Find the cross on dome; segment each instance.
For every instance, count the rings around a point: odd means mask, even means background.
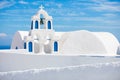
[[[41,5],[39,8],[42,10],[44,7]]]

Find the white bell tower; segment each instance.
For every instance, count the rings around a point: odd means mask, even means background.
[[[53,29],[52,22],[52,16],[49,16],[45,10],[42,8],[44,8],[41,4],[40,9],[37,13],[37,14],[34,15],[31,20],[32,20],[31,25],[31,30],[34,29],[47,29],[52,30]]]
[[[44,8],[41,4],[40,8],[37,13],[33,16],[32,15],[31,22],[31,31],[30,29],[29,34],[25,39],[25,43],[27,43],[28,50],[29,52],[40,53],[52,53],[53,51],[53,45],[52,45],[54,41],[53,36],[54,38],[54,32],[52,22],[52,16],[49,16],[47,12],[42,8]]]

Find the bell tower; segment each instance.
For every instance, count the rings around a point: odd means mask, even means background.
[[[52,16],[49,16],[46,11],[45,11],[43,6],[41,4],[40,9],[37,13],[37,14],[34,15],[31,20],[31,30],[38,29],[47,29],[52,30],[53,29],[52,22]]]
[[[33,16],[32,15],[31,22],[31,30],[29,31],[29,35],[25,38],[24,42],[25,42],[27,46],[27,50],[30,52],[39,53],[52,53],[53,50],[54,36],[55,31],[53,29],[52,20],[52,16],[49,16],[47,12],[45,11],[43,6],[41,4],[40,8],[37,13]]]

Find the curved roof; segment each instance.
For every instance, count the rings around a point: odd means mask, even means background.
[[[11,48],[14,49],[17,47],[20,49],[23,49],[24,37],[27,36],[28,36],[28,31],[19,31],[17,32],[16,32],[14,36],[12,41]]]
[[[80,30],[82,31],[77,31],[71,32],[68,34],[69,33],[62,35],[65,36],[67,35],[67,39],[64,41],[62,46],[61,47],[60,52],[62,53],[66,53],[64,54],[68,53],[70,53],[74,54],[72,53],[87,54],[91,54],[95,53],[100,54],[105,54],[116,55],[118,46],[119,46],[119,43],[117,39],[110,33],[103,32],[103,33],[90,32],[85,30]]]
[[[99,38],[104,45],[106,49],[109,54],[112,53],[117,53],[118,45],[119,47],[119,42],[114,35],[108,32],[92,32],[93,34]]]

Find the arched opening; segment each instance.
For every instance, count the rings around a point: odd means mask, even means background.
[[[57,52],[58,50],[58,42],[56,40],[54,43],[54,51]]]
[[[44,21],[45,19],[43,14],[40,14],[40,29],[44,29]]]
[[[51,23],[52,22],[48,21],[48,29],[51,29]]]
[[[24,49],[26,49],[26,42],[24,42]]]
[[[18,49],[17,45],[15,49]]]
[[[38,29],[38,21],[35,21],[35,29]]]
[[[29,45],[29,52],[32,52],[32,42],[29,42],[28,47]]]
[[[31,31],[33,28],[33,20],[31,23]]]
[[[42,14],[40,14],[40,18],[44,18],[44,15]]]

